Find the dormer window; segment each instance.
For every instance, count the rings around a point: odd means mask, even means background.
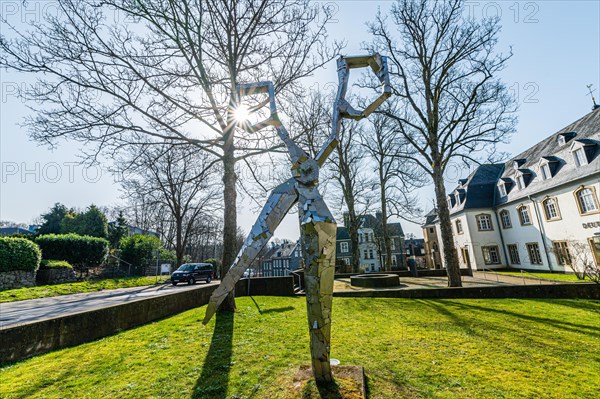
[[[524,159],[517,159],[513,161],[513,167],[516,171],[517,170],[524,164],[526,160]]]
[[[506,197],[507,195],[507,193],[506,188],[504,183],[502,183],[498,186],[501,197]]]
[[[548,164],[546,163],[541,165],[541,173],[544,180],[546,180],[552,177],[550,169]]]
[[[455,195],[450,194],[449,196],[448,194],[448,206],[450,209],[453,208],[456,202],[456,198]]]
[[[587,161],[583,147],[573,150],[573,154],[576,166],[579,167],[587,164]]]
[[[582,139],[580,140],[573,140],[573,143],[570,148],[571,152],[572,152],[574,161],[577,167],[583,166],[588,164],[594,156],[596,151],[596,144],[594,141],[586,139]]]
[[[527,187],[532,177],[532,172],[527,169],[519,169],[517,175],[517,185],[519,190],[522,190]]]
[[[519,175],[517,178],[517,185],[519,190],[523,190],[526,186],[524,177],[522,176],[524,175]]]
[[[567,133],[562,133],[558,134],[557,139],[559,146],[563,146],[576,136],[576,133],[574,132],[565,132]]]

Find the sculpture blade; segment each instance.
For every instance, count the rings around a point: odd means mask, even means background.
[[[233,291],[237,282],[272,236],[275,230],[292,207],[298,201],[298,195],[295,188],[295,179],[292,178],[275,188],[268,199],[244,244],[238,254],[233,264],[227,273],[223,278],[220,284],[211,296],[206,312],[203,324],[207,324],[216,312],[219,306],[229,293]]]

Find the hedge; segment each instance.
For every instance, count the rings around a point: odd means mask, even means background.
[[[36,238],[36,242],[41,248],[43,258],[50,260],[63,260],[77,267],[87,267],[99,265],[105,261],[108,254],[109,243],[106,239],[88,236],[82,236],[71,233],[62,235],[52,234],[42,235]]]
[[[41,257],[41,252],[39,246],[30,240],[22,238],[4,237],[0,237],[0,272],[5,272],[18,270],[29,271],[35,271],[39,268]]]
[[[40,269],[71,269],[73,268],[71,264],[66,261],[60,260],[42,260],[40,264]]]

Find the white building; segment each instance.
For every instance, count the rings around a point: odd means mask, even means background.
[[[581,268],[586,262],[600,264],[600,205],[598,196],[600,192],[600,107],[594,111],[523,152],[504,164],[488,164],[479,166],[467,179],[460,180],[458,185],[448,196],[453,235],[461,267],[470,267],[477,270],[509,267],[529,270],[567,272],[572,271],[571,265]],[[442,241],[437,227],[438,243]],[[440,221],[430,221],[429,225],[435,225]]]

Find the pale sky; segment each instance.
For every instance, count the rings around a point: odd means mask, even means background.
[[[499,149],[515,154],[520,152],[588,113],[592,104],[585,85],[593,84],[598,103],[600,82],[600,0],[584,1],[472,1],[468,3],[475,17],[501,15],[503,29],[496,50],[507,53],[511,45],[514,54],[502,76],[506,84],[517,93],[520,107],[517,131],[510,144]],[[58,201],[70,207],[85,207],[92,203],[103,207],[120,204],[118,185],[107,171],[97,168],[87,169],[78,164],[79,145],[62,141],[59,148],[52,151],[29,140],[25,130],[18,125],[30,111],[14,94],[15,88],[28,83],[31,79],[17,73],[0,70],[0,160],[2,168],[0,196],[0,220],[30,223]],[[347,40],[346,54],[361,54],[361,43],[370,39],[365,22],[373,19],[379,6],[385,11],[389,9],[391,1],[323,1],[335,10],[335,21],[328,26],[330,38]],[[0,13],[12,23],[20,25],[53,9],[52,1],[28,1],[25,7],[20,0],[0,0]],[[245,231],[249,231],[257,213],[246,199],[239,204],[238,223]],[[299,235],[296,214],[287,217],[276,232],[276,237],[294,239]],[[433,188],[429,185],[418,192],[423,208],[429,211],[434,197]],[[336,81],[333,65],[314,77],[321,83]],[[422,236],[420,226],[403,222],[405,232]],[[448,176],[448,187],[452,188],[458,179],[467,175],[468,171]]]

